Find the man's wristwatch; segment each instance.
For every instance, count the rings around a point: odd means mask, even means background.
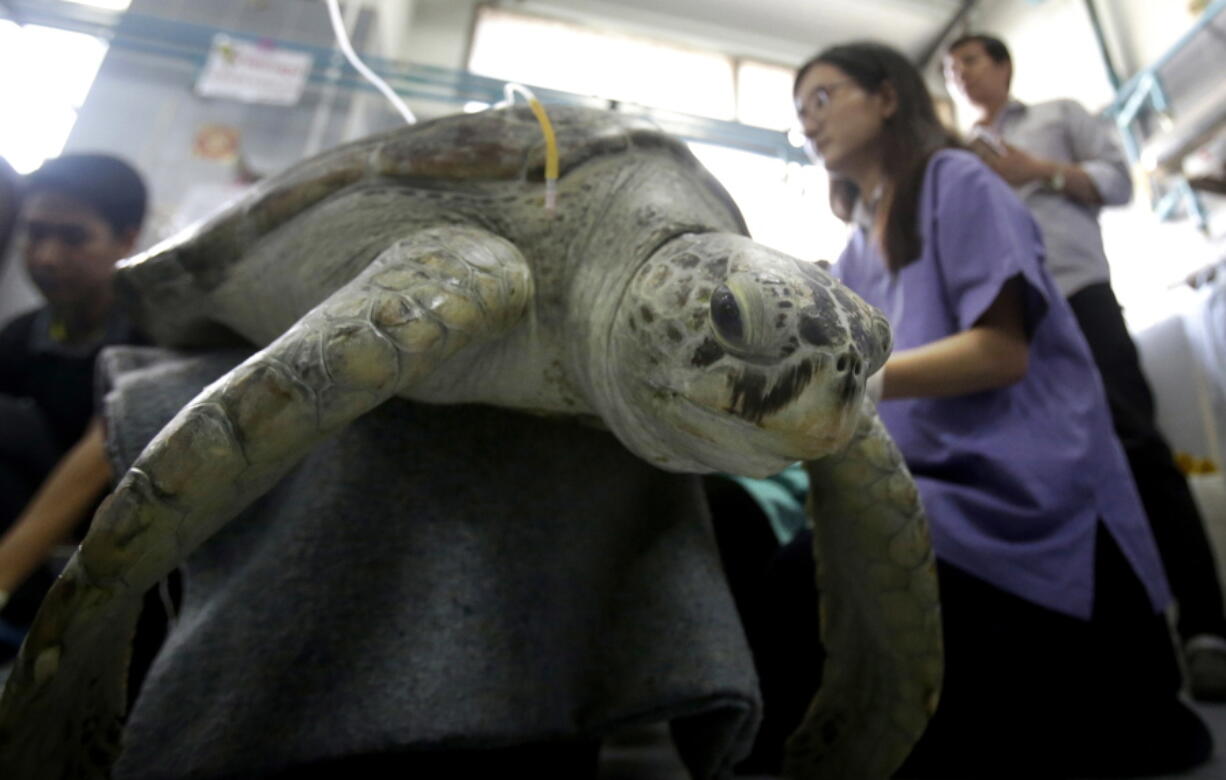
[[[1060,193],[1064,191],[1066,182],[1064,173],[1063,166],[1057,165],[1054,171],[1046,181],[1048,188],[1055,192]]]

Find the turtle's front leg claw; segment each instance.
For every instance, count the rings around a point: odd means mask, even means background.
[[[72,564],[54,585],[40,612],[40,619],[25,642],[6,684],[0,704],[0,778],[19,780],[106,780],[119,753],[126,696],[126,673],[131,638],[141,606],[140,598],[115,598],[112,593],[84,582],[81,568]],[[71,614],[69,606],[103,618],[87,626],[79,620],[57,618]],[[72,657],[90,659],[90,664],[72,663]],[[66,657],[67,648],[77,648],[77,652]]]

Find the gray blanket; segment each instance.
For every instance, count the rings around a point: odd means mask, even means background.
[[[661,473],[633,457],[609,434],[578,425],[476,406],[430,406],[394,400],[319,446],[276,487],[199,549],[186,564],[182,610],[130,716],[118,778],[249,776],[313,760],[409,748],[496,747],[560,738],[599,736],[633,722],[670,721],[680,754],[695,777],[725,776],[748,749],[760,715],[751,658],[720,568],[699,483],[694,477]],[[110,451],[115,468],[124,470],[176,410],[244,355],[230,352],[188,356],[141,348],[115,348],[101,360]]]

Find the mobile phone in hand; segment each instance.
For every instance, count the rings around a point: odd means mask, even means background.
[[[971,137],[969,145],[971,149],[981,156],[989,153],[998,156],[1003,156],[1007,153],[1007,149],[1002,139],[994,132],[982,127],[976,127],[971,133]]]

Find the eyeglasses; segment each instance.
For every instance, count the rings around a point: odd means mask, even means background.
[[[836,91],[840,88],[855,83],[851,80],[843,80],[815,87],[805,97],[797,111],[798,117],[803,120],[819,113],[827,108],[830,104]]]

